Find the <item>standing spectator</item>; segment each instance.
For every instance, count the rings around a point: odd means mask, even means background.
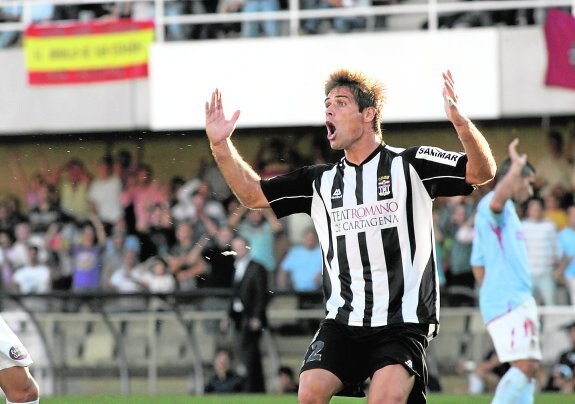
[[[148,215],[151,207],[157,204],[169,204],[167,187],[158,180],[154,179],[152,167],[146,164],[140,164],[136,172],[135,177],[131,180],[128,178],[123,190],[121,198],[122,206],[126,209],[133,209],[134,221],[135,230],[140,232],[146,229]]]
[[[492,179],[495,165],[489,146],[482,134],[459,109],[452,74],[448,71],[443,74],[443,108],[467,154],[426,146],[403,149],[385,145],[381,131],[381,120],[384,97],[381,82],[358,71],[339,69],[330,74],[324,86],[326,131],[331,148],[344,151],[345,156],[338,163],[302,167],[286,175],[263,181],[239,154],[231,139],[241,111],[235,111],[229,119],[225,116],[221,92],[215,89],[205,106],[206,132],[214,158],[239,201],[250,209],[272,208],[278,218],[296,213],[306,213],[312,217],[324,253],[324,289],[326,293],[326,316],[309,347],[300,373],[298,399],[303,404],[329,401],[336,394],[361,395],[363,382],[370,377],[369,400],[375,402],[425,402],[427,384],[426,347],[437,332],[439,320],[439,291],[434,257],[432,207],[435,197],[472,193],[474,184],[482,184]]]
[[[207,244],[202,253],[202,255],[208,265],[206,279],[203,287],[220,288],[231,288],[233,284],[234,272],[234,256],[231,247],[231,241],[234,235],[231,229],[226,226],[222,226],[218,231],[217,235],[211,242]]]
[[[544,218],[543,201],[539,198],[533,198],[528,201],[527,205],[526,218],[521,221],[524,239],[526,244],[534,294],[539,304],[550,305],[556,305],[557,287],[555,283],[556,272],[559,262],[560,254],[556,229],[554,223]]]
[[[92,291],[101,289],[102,265],[102,260],[103,252],[106,242],[106,237],[104,228],[97,216],[93,214],[89,223],[85,223],[81,228],[80,233],[80,240],[71,245],[68,251],[71,259],[72,271],[72,287],[75,292]]]
[[[260,29],[263,30],[264,35],[270,37],[275,37],[279,35],[280,25],[278,20],[267,20],[262,22],[258,21],[246,21],[242,23],[242,36],[245,37],[251,38],[260,36]],[[280,11],[279,0],[243,0],[244,4],[242,10],[245,13]]]
[[[456,294],[458,298],[450,299],[450,305],[455,306],[473,306],[476,300],[472,297],[475,287],[475,281],[470,262],[473,238],[474,234],[473,227],[473,211],[468,209],[464,201],[453,206],[451,221],[452,226],[446,226],[444,232],[450,239],[450,258],[448,270],[446,272],[446,284],[447,290]],[[472,293],[470,294],[458,293],[457,288],[463,288]]]
[[[88,191],[91,180],[90,174],[87,171],[82,161],[74,158],[69,161],[65,166],[65,175],[59,175],[59,184],[58,188],[60,197],[60,207],[63,213],[78,223],[88,220],[91,211],[88,196]]]
[[[568,226],[559,233],[558,240],[562,255],[559,272],[561,277],[566,283],[569,293],[570,304],[575,306],[575,205],[569,207],[567,211],[568,217]]]
[[[229,349],[221,348],[216,351],[213,362],[213,368],[214,374],[208,381],[205,387],[205,393],[210,393],[221,394],[242,392],[244,389],[244,379],[236,373],[232,368],[232,353]]]
[[[110,235],[114,224],[123,217],[123,209],[121,203],[122,183],[120,177],[115,174],[113,170],[113,161],[110,155],[106,155],[98,161],[96,178],[90,183],[88,191],[88,199],[91,204],[93,209],[103,224],[107,235]]]
[[[497,354],[501,362],[510,362],[511,366],[499,382],[493,399],[493,403],[532,403],[535,389],[535,379],[542,356],[540,348],[540,331],[537,305],[532,293],[532,283],[529,267],[527,245],[522,236],[522,227],[513,202],[521,203],[529,198],[533,193],[532,183],[535,178],[535,169],[528,163],[525,155],[519,155],[517,151],[518,139],[514,139],[509,146],[509,158],[502,163],[497,174],[495,188],[482,198],[477,208],[475,223],[475,234],[471,261],[480,289],[480,312],[494,345]]]
[[[229,308],[230,319],[234,322],[235,328],[239,333],[239,349],[241,361],[246,371],[246,378],[245,391],[251,393],[260,393],[266,391],[263,371],[262,356],[260,349],[260,342],[264,328],[267,327],[267,314],[268,294],[266,269],[250,255],[249,243],[243,237],[237,237],[232,240],[232,249],[236,252],[234,283],[232,297]]]

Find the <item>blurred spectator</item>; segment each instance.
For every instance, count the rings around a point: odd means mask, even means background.
[[[278,394],[297,394],[298,390],[298,385],[293,371],[291,367],[285,366],[280,366],[277,372],[277,384],[275,392]]]
[[[277,283],[278,290],[292,290],[298,292],[318,291],[321,284],[322,267],[323,263],[321,249],[319,245],[317,236],[314,228],[311,227],[306,230],[304,237],[304,241],[302,245],[295,245],[291,247],[286,256],[281,263],[278,270]]]
[[[129,249],[134,251],[139,254],[140,250],[140,243],[137,237],[133,235],[128,235],[122,224],[123,220],[120,220],[115,226],[110,237],[107,237],[106,245],[104,251],[102,261],[102,284],[105,289],[110,289],[111,287],[109,281],[114,271],[122,265],[124,253]]]
[[[208,266],[204,287],[221,288],[231,288],[233,283],[234,273],[234,255],[231,248],[231,241],[234,235],[231,229],[226,226],[219,228],[215,237],[207,244],[202,253],[203,258],[205,259]]]
[[[175,232],[169,207],[167,203],[156,203],[148,208],[146,215],[141,222],[141,227],[137,233],[141,245],[140,260],[144,261],[155,255],[166,255],[175,242]]]
[[[566,212],[560,205],[560,201],[556,194],[550,192],[544,199],[544,218],[552,221],[555,225],[557,230],[559,231],[563,229],[567,226],[567,216]]]
[[[120,177],[115,174],[113,170],[113,161],[111,156],[105,155],[98,161],[96,173],[96,178],[90,183],[88,191],[88,199],[91,204],[93,209],[103,224],[107,235],[110,235],[114,224],[123,216],[123,209],[121,203],[122,183]]]
[[[463,370],[468,373],[468,393],[472,395],[477,395],[489,392],[494,392],[501,378],[508,370],[510,366],[508,363],[501,363],[494,349],[491,349],[480,363],[466,362],[462,364]]]
[[[473,226],[474,214],[473,210],[469,210],[465,203],[459,203],[453,207],[451,222],[454,226],[446,226],[445,231],[450,239],[450,255],[449,268],[445,271],[447,292],[454,295],[450,300],[450,305],[455,306],[471,306],[475,305],[475,298],[473,292],[475,288],[475,280],[470,263],[472,244],[474,233]],[[463,288],[459,292],[457,288]],[[465,293],[466,289],[470,293]]]
[[[559,356],[558,360],[553,364],[551,372],[545,391],[554,391],[569,394],[575,393],[575,322],[571,322],[562,328],[568,332],[570,343],[570,348],[562,352]]]
[[[24,200],[26,212],[28,212],[39,205],[41,196],[39,194],[47,187],[47,183],[43,174],[42,171],[35,173],[28,179],[22,166],[20,157],[16,155],[11,155],[11,167],[13,176],[20,190],[21,197]]]
[[[264,328],[267,327],[267,309],[268,301],[267,272],[264,266],[255,259],[250,252],[250,243],[242,237],[235,237],[232,241],[232,248],[235,253],[235,271],[233,292],[229,307],[229,315],[239,333],[239,349],[241,361],[246,370],[246,380],[245,391],[251,393],[258,393],[266,391],[263,371],[262,356],[260,349],[260,342]]]
[[[201,253],[207,242],[205,237],[200,238],[200,243],[194,244],[193,240],[193,232],[192,225],[188,222],[182,222],[177,225],[176,230],[176,243],[170,250],[167,260],[171,272],[176,277],[179,290],[187,291],[196,289],[198,286],[197,278],[206,272],[206,262],[201,258]]]
[[[191,26],[191,32],[189,36],[193,39],[213,39],[217,37],[218,29],[218,25],[211,23],[209,24],[196,24]],[[218,6],[218,2],[211,0],[198,0],[191,2],[188,12],[192,14],[203,14],[207,13],[212,14],[217,12]]]
[[[219,0],[217,9],[217,13],[238,13],[242,12],[244,0]],[[233,22],[231,23],[223,23],[219,25],[219,32],[225,37],[237,37],[241,32],[241,23],[237,22]]]
[[[43,3],[39,4],[30,4],[30,22],[34,23],[51,20],[53,18],[55,10],[55,6],[47,3]],[[0,22],[20,22],[23,15],[23,10],[22,6],[8,6],[4,7],[0,7]],[[0,34],[0,48],[3,48],[11,46],[18,42],[19,39],[22,33],[9,31],[2,31]]]
[[[112,275],[109,282],[112,289],[121,294],[129,294],[147,291],[147,284],[144,279],[144,273],[145,269],[141,266],[136,251],[127,248],[124,253],[122,265],[115,270]],[[121,298],[111,304],[111,309],[125,311],[137,311],[146,309],[146,300],[142,297],[131,297],[127,298]]]
[[[271,209],[253,210],[240,206],[237,215],[233,216],[229,220],[229,225],[232,229],[236,229],[238,234],[247,240],[251,248],[251,256],[265,267],[268,273],[268,280],[270,288],[275,288],[275,274],[277,264],[275,250],[275,235],[282,230],[282,226]]]
[[[145,263],[144,262],[146,270],[142,272],[141,281],[147,290],[152,293],[172,293],[176,288],[176,284],[175,279],[169,270],[167,261],[160,256],[150,257]]]
[[[568,216],[568,226],[559,233],[558,238],[559,246],[561,250],[562,257],[560,267],[561,277],[565,282],[569,291],[570,304],[575,306],[575,206],[569,207],[567,212]]]
[[[122,293],[130,293],[145,291],[145,284],[142,279],[143,271],[141,267],[138,266],[139,262],[137,253],[133,249],[128,249],[124,252],[122,265],[114,271],[110,279],[110,285],[114,291]]]
[[[90,185],[91,177],[81,160],[74,158],[66,163],[60,175],[58,188],[60,197],[60,207],[63,213],[68,216],[73,220],[80,223],[88,219],[91,210],[88,198],[88,190]]]
[[[557,232],[554,224],[550,221],[545,219],[543,215],[543,201],[539,198],[531,198],[527,203],[526,217],[521,221],[523,234],[527,248],[533,287],[533,294],[539,304],[548,305],[555,305],[556,301],[557,287],[555,283],[555,271],[559,265],[560,253]]]
[[[12,278],[13,274],[13,270],[10,262],[8,258],[8,253],[12,244],[13,240],[12,236],[10,232],[4,230],[0,230],[0,290],[5,290],[12,286],[13,282]]]
[[[205,387],[205,393],[213,393],[217,394],[234,393],[242,392],[244,389],[244,379],[236,373],[232,368],[232,354],[230,350],[221,348],[216,351],[213,362],[213,370],[214,374],[208,381]]]
[[[215,197],[208,183],[197,178],[195,178],[183,184],[178,190],[177,195],[177,203],[172,206],[172,215],[177,222],[182,221],[197,221],[198,219],[203,222],[207,219],[213,223],[205,222],[203,228],[197,229],[198,233],[204,233],[210,229],[215,231],[214,225],[217,227],[227,223],[227,215],[224,207],[221,201]]]
[[[13,269],[17,269],[30,264],[29,257],[29,252],[28,250],[29,246],[35,246],[39,249],[38,258],[41,263],[45,263],[48,259],[48,254],[46,250],[46,244],[44,238],[41,236],[31,234],[30,224],[27,222],[23,222],[16,224],[14,231],[15,239],[8,252],[7,256]]]
[[[5,6],[0,8],[0,22],[15,23],[20,21],[22,10],[22,6]],[[6,48],[15,45],[18,41],[19,37],[19,33],[14,31],[0,31],[0,48]]]
[[[282,139],[276,138],[272,138],[268,141],[260,142],[260,148],[256,155],[256,159],[253,165],[262,179],[268,179],[278,175],[289,173],[291,167],[288,156],[288,149],[286,144]]]
[[[13,232],[15,227],[19,222],[19,218],[13,214],[10,210],[6,201],[0,201],[0,231],[8,231]]]
[[[251,38],[260,36],[260,31],[262,31],[265,36],[272,37],[278,36],[280,31],[280,24],[278,20],[267,20],[265,21],[248,21],[242,22],[242,36],[245,37]],[[247,13],[263,12],[280,11],[279,0],[243,0],[243,5],[242,12]]]
[[[13,276],[13,280],[19,292],[25,294],[48,293],[51,289],[51,272],[49,267],[40,263],[38,257],[39,249],[35,246],[28,246],[29,264],[23,266],[16,270]]]
[[[77,292],[99,290],[101,286],[102,266],[102,260],[103,252],[106,242],[106,236],[103,226],[96,215],[91,215],[91,222],[82,225],[80,233],[80,240],[72,244],[68,249],[71,260],[72,270],[72,289]]]
[[[210,192],[210,199],[218,201],[221,203],[232,196],[232,192],[213,159],[202,159],[198,176],[201,181],[207,184],[207,186]]]
[[[547,150],[543,152],[543,156],[537,161],[537,165],[536,179],[534,183],[535,191],[538,196],[544,197],[551,192],[557,192],[561,195],[565,195],[568,191],[572,189],[572,166],[569,161],[568,151],[565,150],[562,133],[556,130],[550,130],[547,135]]]
[[[114,174],[120,177],[124,186],[126,186],[129,177],[133,177],[138,169],[139,163],[139,154],[135,159],[130,151],[126,149],[123,149],[117,152],[114,162]]]
[[[371,5],[371,0],[302,0],[302,9],[319,9],[342,8],[366,7]],[[354,29],[360,28],[362,29],[366,28],[366,20],[365,16],[348,16],[344,17],[336,17],[332,19],[333,28],[339,33],[348,33]],[[306,32],[310,34],[317,34],[320,29],[320,24],[321,20],[313,18],[305,20],[303,26]]]
[[[168,188],[158,180],[154,180],[152,167],[146,164],[140,164],[137,169],[135,176],[128,176],[121,196],[122,206],[126,209],[133,211],[133,217],[126,213],[126,217],[129,224],[128,228],[130,233],[134,225],[136,231],[145,231],[150,208],[157,204],[168,204]],[[135,223],[129,223],[131,218]]]
[[[36,206],[31,209],[28,213],[28,217],[32,234],[37,235],[41,235],[46,233],[51,225],[55,223],[61,223],[63,220],[63,214],[61,210],[54,189],[46,184],[38,189],[37,194],[38,201]]]

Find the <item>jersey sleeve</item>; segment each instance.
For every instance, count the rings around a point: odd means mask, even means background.
[[[470,266],[484,266],[484,257],[483,252],[480,232],[476,231],[474,237],[472,244],[472,249],[470,259]]]
[[[431,198],[442,196],[469,195],[475,188],[466,182],[465,178],[466,172],[467,156],[463,153],[451,151],[446,151],[438,147],[426,146],[419,146],[406,149],[401,155],[415,170],[421,179]]]
[[[320,176],[325,171],[331,168],[333,165],[318,165],[303,167],[284,175],[280,175],[266,180],[261,180],[261,188],[275,214],[279,218],[296,213],[305,213],[310,214],[313,191],[313,186],[314,180]]]

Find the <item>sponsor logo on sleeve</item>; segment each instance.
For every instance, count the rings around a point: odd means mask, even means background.
[[[17,361],[25,359],[28,355],[24,347],[19,345],[15,345],[10,348],[9,353],[10,358]]]
[[[434,147],[425,146],[421,146],[417,151],[415,158],[428,160],[430,161],[455,167],[459,159],[462,155],[461,153],[446,151],[440,148]]]

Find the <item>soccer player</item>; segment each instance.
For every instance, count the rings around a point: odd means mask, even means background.
[[[19,339],[9,327],[3,318],[0,317],[0,387],[3,391],[6,397],[6,404],[14,403],[35,404],[39,404],[39,393],[38,384],[29,372],[29,367],[33,362],[29,354],[22,344]]]
[[[216,89],[205,106],[206,130],[213,156],[226,180],[242,204],[252,209],[272,208],[278,217],[304,212],[311,215],[321,245],[323,260],[323,286],[327,314],[305,356],[301,371],[298,398],[300,403],[328,403],[333,395],[361,395],[360,387],[369,376],[371,380],[368,394],[370,402],[396,402],[425,403],[427,371],[425,361],[426,346],[438,331],[439,295],[434,249],[432,202],[435,197],[468,194],[478,185],[491,180],[495,172],[495,163],[487,142],[481,133],[459,109],[451,72],[444,73],[443,97],[446,115],[453,125],[466,153],[453,152],[427,146],[403,149],[387,145],[382,139],[381,120],[384,97],[381,83],[355,71],[340,69],[332,72],[325,84],[325,121],[328,141],[333,149],[344,150],[345,157],[336,163],[303,167],[290,173],[263,180],[240,156],[230,139],[240,112],[236,111],[228,120],[224,114],[221,93]],[[274,95],[280,103],[283,88]]]
[[[481,199],[478,205],[475,222],[475,237],[473,243],[471,262],[475,276],[480,287],[480,311],[501,363],[508,362],[512,365],[498,383],[492,403],[533,403],[535,383],[534,379],[541,356],[539,340],[539,322],[536,304],[533,296],[526,244],[522,235],[522,228],[514,204],[526,201],[533,193],[532,183],[535,178],[535,169],[528,163],[525,155],[520,155],[517,151],[518,139],[514,139],[509,145],[509,158],[503,162],[497,173],[495,188]]]

